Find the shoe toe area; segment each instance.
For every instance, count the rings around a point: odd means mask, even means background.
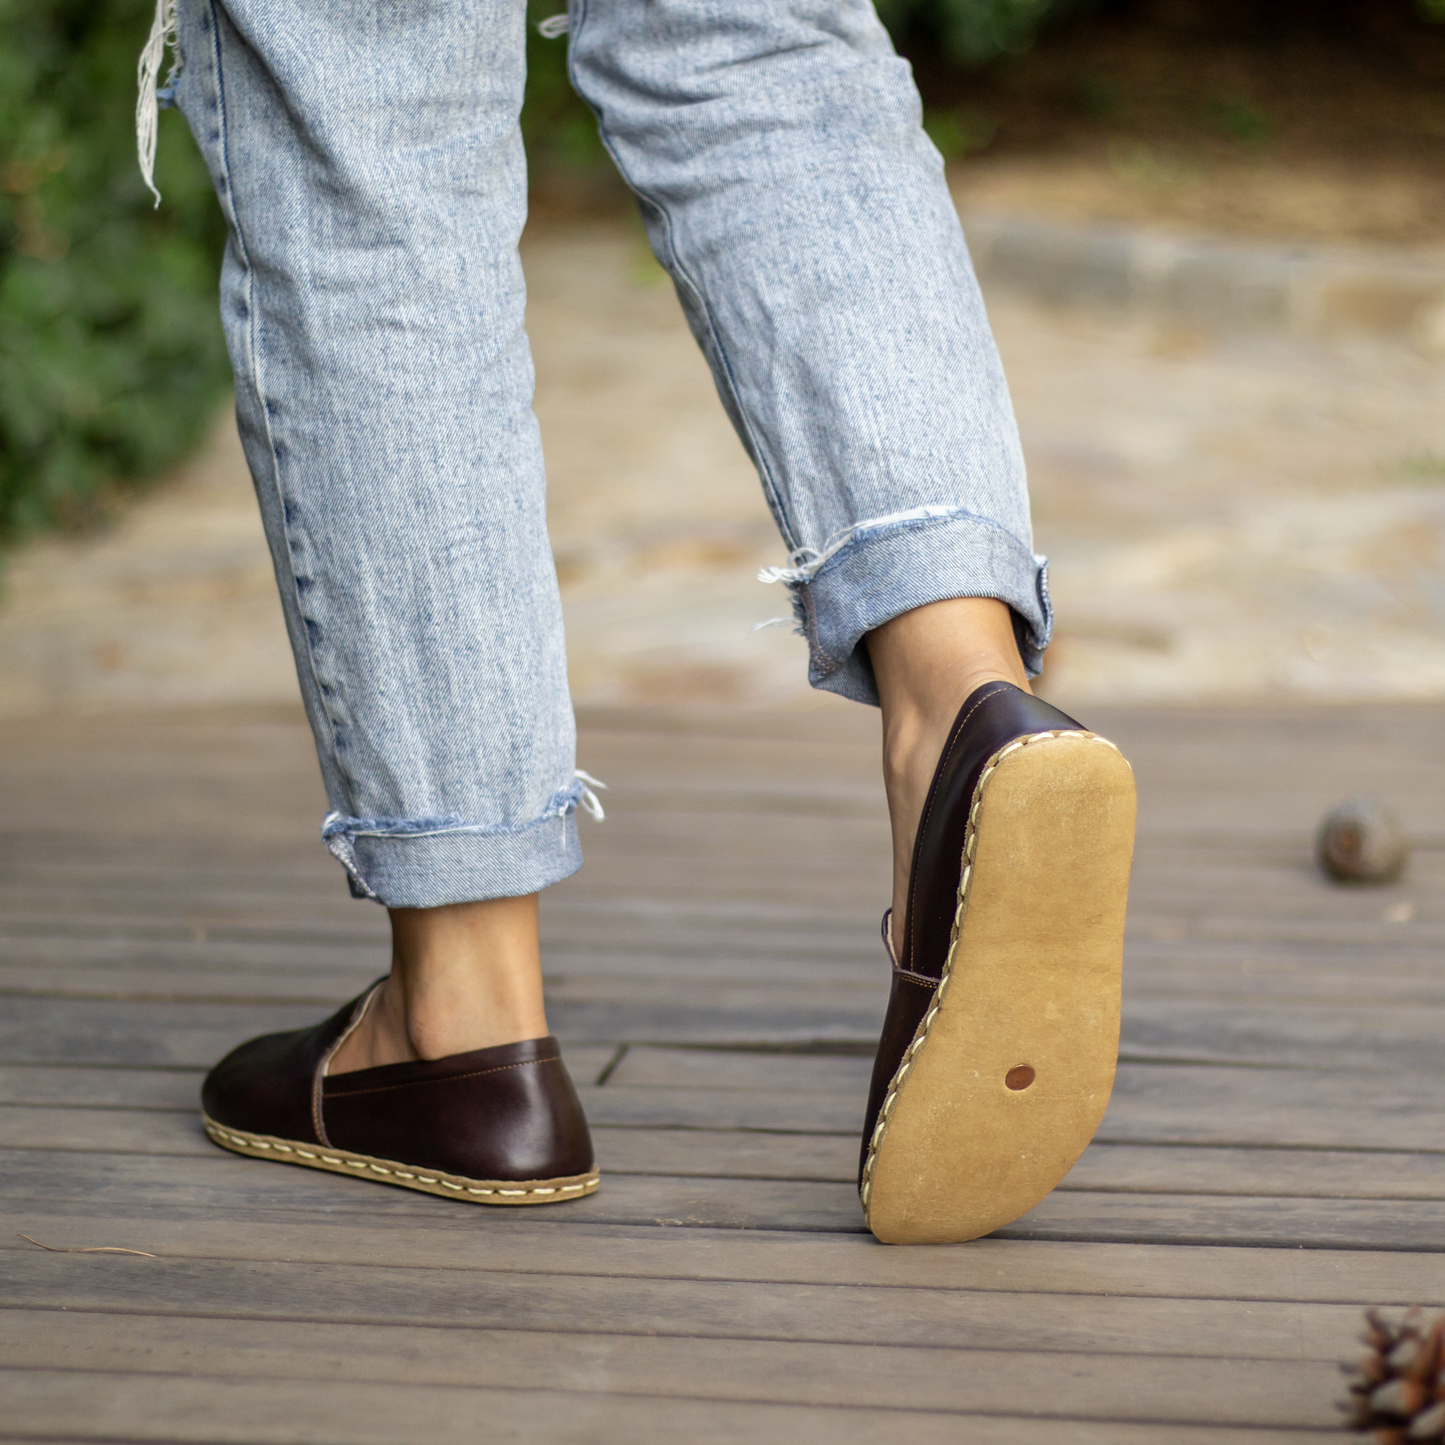
[[[315,1142],[315,1132],[312,1120],[311,1071],[306,1066],[306,1042],[312,1030],[265,1035],[242,1044],[227,1055],[210,1071],[202,1086],[202,1105],[206,1115],[219,1124],[272,1137]]]

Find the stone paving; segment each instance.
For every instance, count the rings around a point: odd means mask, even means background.
[[[1016,401],[1032,476],[1038,549],[1050,555],[1059,629],[1043,687],[1066,707],[1102,701],[1399,698],[1445,696],[1445,358],[1397,340],[1213,332],[1144,314],[1046,307],[997,288],[988,299]],[[754,476],[723,415],[668,285],[632,227],[619,221],[551,231],[528,239],[526,257],[541,420],[549,463],[551,524],[568,619],[572,678],[580,705],[834,706],[805,687],[800,639],[756,624],[787,611],[786,596],[753,580],[758,567],[783,560]],[[294,701],[296,692],[266,555],[233,429],[225,422],[201,457],[97,536],[36,542],[8,558],[0,617],[0,716],[218,703]]]

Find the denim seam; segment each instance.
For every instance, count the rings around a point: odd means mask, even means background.
[[[663,222],[667,255],[672,261],[674,278],[684,283],[706,322],[709,340],[726,380],[738,416],[747,434],[748,448],[785,543],[791,550],[797,546],[797,533],[759,444],[759,440],[742,401],[732,365],[725,349],[712,311],[700,287],[680,260],[674,237],[672,217],[667,207],[647,191],[635,184],[612,143],[601,115],[582,94],[575,82],[570,44],[578,37],[586,20],[586,0],[571,0],[572,20],[568,45],[568,73],[574,89],[595,116],[601,140],[625,182],[637,196],[655,209]]]
[[[288,580],[294,598],[306,660],[319,713],[326,718],[333,758],[339,760],[335,771],[351,793],[350,776],[340,767],[336,725],[320,682],[299,592],[295,582],[296,570],[286,518],[286,507],[269,408],[262,382],[262,349],[259,337],[259,308],[256,303],[256,271],[250,260],[235,199],[229,157],[229,139],[219,22],[216,0],[208,0],[213,32],[212,43],[217,98],[218,156],[226,184],[226,197],[223,207],[231,223],[246,276],[248,354],[257,398],[261,411],[271,466],[271,481],[279,505],[282,536],[285,544]]]
[[[468,823],[460,819],[445,818],[410,822],[400,819],[347,817],[338,813],[328,814],[322,825],[323,842],[336,837],[409,840],[451,836],[500,837],[518,836],[569,815],[574,809],[570,806],[565,809],[554,810],[520,825]]]
[[[328,850],[343,867],[363,896],[376,901],[379,897],[364,876],[353,844],[360,838],[408,840],[453,836],[488,838],[519,837],[561,818],[565,837],[566,821],[589,796],[588,782],[578,778],[573,784],[554,793],[541,816],[520,825],[468,823],[456,815],[425,819],[347,817],[333,810],[322,820],[321,839]],[[588,808],[601,808],[593,794]]]
[[[782,581],[795,595],[854,559],[858,551],[870,543],[906,532],[921,531],[966,521],[999,533],[1015,544],[1031,560],[1036,577],[1039,571],[1039,559],[1012,534],[991,519],[959,507],[937,515],[866,520],[855,524],[828,542],[813,562],[801,561],[788,568],[766,568],[759,572],[759,580],[766,582]],[[847,663],[848,657],[838,658],[822,648],[815,636],[812,640],[819,658],[833,665],[835,670]]]

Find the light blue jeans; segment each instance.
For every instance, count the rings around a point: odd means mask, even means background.
[[[331,810],[322,831],[358,893],[396,907],[533,893],[579,868],[575,742],[557,584],[545,524],[544,479],[517,245],[526,212],[526,172],[518,121],[524,86],[524,0],[180,0],[176,97],[205,155],[230,227],[220,299],[236,380],[240,431],[255,482]],[[734,425],[753,460],[790,556],[782,572],[808,643],[812,684],[867,703],[878,700],[862,636],[902,612],[945,598],[990,595],[1011,605],[1025,662],[1034,670],[1051,628],[1044,565],[1033,553],[1024,468],[1009,396],[938,155],[921,130],[919,96],[867,0],[572,0],[571,72],[640,208]]]

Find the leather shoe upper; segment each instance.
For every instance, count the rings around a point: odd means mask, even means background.
[[[473,1178],[491,1180],[536,1180],[583,1174],[592,1169],[593,1155],[588,1127],[555,1038],[551,1036],[448,1056],[442,1059],[387,1065],[325,1078],[322,1083],[322,1112],[328,1144],[342,1149]]]
[[[388,1065],[326,1077],[324,1065],[371,997],[371,989],[320,1024],[307,1029],[262,1036],[239,1046],[212,1069],[201,1090],[204,1112],[218,1124],[256,1134],[318,1145],[480,1180],[537,1180],[585,1174],[593,1167],[593,1153],[587,1123],[555,1039],[550,1036],[429,1060]]]

